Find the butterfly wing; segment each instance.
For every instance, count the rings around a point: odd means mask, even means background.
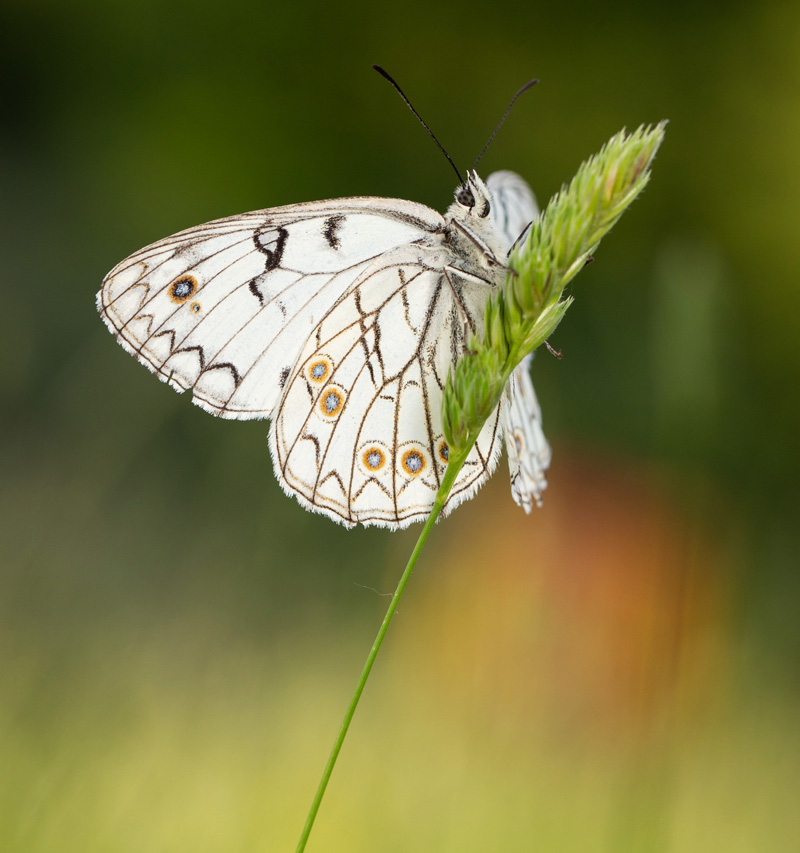
[[[516,368],[510,380],[503,399],[501,421],[505,437],[510,470],[512,495],[516,503],[530,513],[534,501],[541,505],[541,493],[547,484],[545,474],[550,462],[551,450],[542,430],[541,412],[530,376],[531,355],[525,358]],[[491,174],[486,183],[492,193],[492,211],[497,229],[504,235],[510,248],[538,213],[535,199],[526,182],[513,172],[503,171]]]
[[[467,332],[480,331],[488,286],[473,273],[460,281],[441,239],[445,218],[423,205],[393,199],[354,198],[287,206],[219,220],[174,235],[137,252],[109,273],[98,296],[99,313],[125,349],[180,392],[192,388],[194,402],[214,414],[229,418],[271,417],[270,445],[276,474],[284,489],[308,507],[349,525],[359,522],[399,528],[428,515],[447,463],[448,449],[442,433],[441,396],[448,370],[464,350]],[[539,415],[529,377],[516,374],[503,401],[488,420],[452,490],[446,512],[472,495],[491,473],[499,455],[501,434],[529,436],[527,420]],[[489,178],[494,226],[509,246],[531,218],[535,203],[526,183],[512,173],[497,173]],[[542,488],[544,438],[535,433],[511,460],[515,499],[523,502]],[[528,447],[538,448],[532,461],[525,458]]]
[[[460,289],[436,254],[408,245],[382,257],[354,283],[353,287],[314,330],[297,362],[269,435],[276,476],[286,491],[295,495],[306,507],[322,512],[349,526],[358,522],[398,528],[428,516],[447,464],[448,449],[442,430],[441,397],[448,370],[463,351],[466,330],[481,322],[486,290],[480,286]],[[468,498],[491,473],[500,450],[499,409],[490,417],[454,486],[445,511]]]
[[[490,174],[486,181],[486,185],[490,192],[492,199],[491,216],[496,229],[505,239],[508,251],[538,213],[535,197],[526,181],[516,173],[505,170]]]
[[[218,220],[182,232],[146,247],[122,262],[107,275],[97,298],[99,312],[122,346],[159,377],[181,392],[191,388],[194,402],[214,414],[228,418],[257,418],[270,416],[281,398],[283,388],[309,333],[375,258],[399,245],[412,243],[442,228],[443,217],[428,207],[411,202],[378,198],[351,198],[285,206]]]
[[[540,409],[530,377],[529,369],[533,356],[529,354],[516,368],[511,377],[503,402],[502,420],[509,462],[512,495],[516,503],[529,514],[534,501],[541,506],[541,493],[547,485],[545,473],[550,464],[551,450],[542,430]]]

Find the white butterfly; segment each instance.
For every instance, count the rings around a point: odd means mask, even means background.
[[[485,183],[472,171],[444,216],[421,204],[403,200],[359,197],[295,204],[213,221],[154,243],[117,265],[106,277],[96,299],[99,312],[121,346],[179,392],[192,388],[194,403],[225,419],[271,418],[269,441],[276,478],[302,505],[351,527],[358,522],[400,528],[428,515],[448,461],[448,448],[442,431],[441,398],[448,371],[465,349],[470,332],[481,332],[487,295],[504,281],[509,248],[537,213],[529,186],[514,172],[496,172]],[[501,402],[484,427],[453,488],[445,512],[472,496],[494,470],[505,435],[514,500],[528,512],[545,487],[551,451],[541,429],[541,413],[528,372],[530,356],[515,369]]]

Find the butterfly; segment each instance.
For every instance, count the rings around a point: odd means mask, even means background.
[[[482,332],[486,297],[505,280],[507,253],[537,213],[533,194],[524,179],[509,171],[495,172],[484,182],[473,169],[456,191],[455,200],[444,215],[413,201],[373,197],[355,197],[287,205],[217,220],[178,233],[138,251],[110,270],[96,299],[103,320],[125,350],[179,392],[192,389],[192,402],[216,416],[233,419],[270,418],[269,443],[275,474],[283,489],[306,507],[350,527],[358,523],[399,529],[428,515],[449,459],[442,425],[441,402],[448,371],[467,348],[470,334]],[[501,401],[484,426],[450,493],[445,512],[472,496],[491,474],[506,441],[513,499],[529,513],[545,486],[551,451],[542,431],[541,413],[529,374],[530,355],[514,370]]]

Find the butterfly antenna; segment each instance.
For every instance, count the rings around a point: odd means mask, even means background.
[[[455,164],[443,146],[432,131],[413,106],[408,98],[394,79],[381,67],[377,65],[373,65],[374,69],[392,84],[403,100],[431,137],[442,152],[456,173],[460,184],[464,185],[464,180]]]
[[[483,156],[497,134],[507,117],[516,101],[521,95],[539,82],[538,79],[532,79],[521,87],[514,95],[508,105],[503,115],[483,148],[473,164],[473,172],[476,168],[478,163]]]

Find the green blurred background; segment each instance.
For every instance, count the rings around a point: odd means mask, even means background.
[[[94,295],[106,271],[139,246],[201,221],[265,206],[351,194],[399,196],[446,208],[454,175],[395,94],[369,67],[377,61],[395,75],[459,164],[471,164],[513,91],[532,75],[543,82],[517,106],[482,163],[482,172],[511,167],[528,177],[542,202],[620,127],[671,119],[651,184],[573,285],[576,302],[554,340],[565,358],[538,357],[533,373],[554,455],[544,508],[527,517],[511,502],[505,463],[482,493],[436,529],[393,626],[332,781],[308,851],[766,851],[800,849],[800,537],[798,203],[800,196],[800,7],[797,3],[537,4],[303,3],[4,0],[0,19],[2,296],[0,326],[0,850],[29,853],[292,851],[330,745],[387,599],[418,531],[344,530],[283,496],[271,472],[264,423],[218,422],[154,379],[115,344],[94,312]]]

